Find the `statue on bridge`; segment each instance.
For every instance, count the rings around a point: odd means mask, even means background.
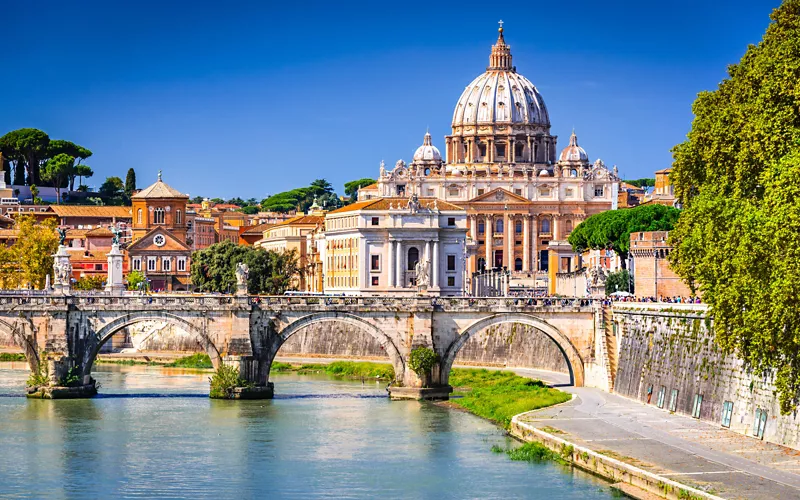
[[[249,268],[246,263],[238,262],[236,268],[235,273],[237,285],[236,295],[248,295],[247,285],[247,281],[249,277]]]
[[[68,229],[64,228],[58,227],[57,232],[59,236],[59,246],[65,246],[65,241],[67,234]]]
[[[426,260],[420,260],[415,264],[416,282],[417,287],[421,290],[428,288],[429,284],[428,264]]]
[[[112,245],[119,245],[122,232],[119,228],[113,225],[109,227],[109,228],[112,234]]]

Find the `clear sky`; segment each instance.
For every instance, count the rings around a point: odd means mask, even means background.
[[[193,196],[258,198],[326,177],[341,195],[344,181],[377,176],[381,159],[391,166],[401,157],[408,162],[429,126],[435,144],[443,151],[455,103],[468,82],[485,70],[500,18],[518,70],[538,87],[550,112],[552,133],[559,136],[559,149],[565,146],[573,126],[591,159],[602,158],[609,166],[616,164],[625,178],[641,178],[671,163],[670,147],[681,141],[692,124],[691,104],[699,91],[713,89],[724,76],[726,65],[738,61],[750,43],[758,43],[779,0],[676,0],[665,2],[573,0],[566,2],[369,2],[365,3],[296,1],[224,2],[105,1],[6,1],[2,10],[0,48],[0,134],[21,127],[41,128],[53,138],[69,139],[95,151],[87,163],[96,171],[89,183],[98,186],[107,175],[121,176],[133,166],[141,188],[155,181],[157,170],[163,169],[165,182]]]

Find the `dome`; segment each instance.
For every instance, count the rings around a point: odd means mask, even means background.
[[[440,152],[436,147],[432,145],[431,136],[428,132],[425,133],[423,144],[416,151],[413,156],[413,161],[417,162],[428,161],[441,162],[442,158]]]
[[[550,176],[549,172],[545,169],[543,169],[539,172],[538,176],[542,177],[546,177]]]
[[[578,145],[577,137],[574,131],[573,131],[570,137],[570,142],[568,146],[563,149],[559,157],[559,162],[575,162],[588,163],[588,155],[584,149]]]
[[[455,108],[452,127],[467,126],[489,123],[538,125],[546,128],[550,127],[549,115],[542,97],[534,85],[526,78],[516,72],[516,68],[511,65],[512,59],[509,46],[505,43],[501,25],[497,42],[493,47],[490,57],[490,64],[486,72],[474,79],[466,88],[459,99]]]

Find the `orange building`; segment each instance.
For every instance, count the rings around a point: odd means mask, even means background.
[[[159,171],[157,182],[132,196],[132,207],[134,216],[132,226],[133,240],[127,249],[131,270],[142,271],[148,279],[151,290],[160,291],[187,290],[190,284],[190,262],[192,249],[187,243],[187,230],[186,213],[188,196],[174,189],[162,181],[162,176]]]
[[[678,275],[671,269],[667,258],[672,249],[668,242],[668,232],[663,231],[631,233],[630,239],[630,252],[634,281],[635,295],[639,297],[672,297],[676,296],[687,297],[692,295],[691,291]]]

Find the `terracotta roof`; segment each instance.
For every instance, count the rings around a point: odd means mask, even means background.
[[[242,208],[240,206],[235,204],[230,204],[223,203],[219,204],[215,204],[213,208],[229,210],[232,209],[234,210]]]
[[[157,182],[133,195],[132,198],[141,199],[166,198],[180,198],[189,199],[188,195],[181,193],[162,181],[159,175],[159,179]]]
[[[306,225],[319,224],[323,222],[325,218],[324,216],[300,215],[279,223],[272,226],[273,227],[292,225]]]
[[[100,237],[113,237],[113,233],[107,228],[103,227],[98,227],[100,228],[95,228],[88,231],[86,233],[87,236]]]
[[[132,218],[132,211],[130,206],[106,206],[84,205],[51,205],[52,211],[60,217],[97,217],[120,218]]]
[[[672,167],[667,167],[669,168],[666,168],[659,170],[655,172],[656,174],[661,173],[669,173],[672,171]]]
[[[406,210],[408,209],[409,198],[378,198],[380,199],[367,200],[353,203],[328,213],[335,214],[360,210],[370,210],[381,211],[388,210],[391,204],[392,208]],[[462,211],[463,209],[457,205],[435,198],[419,198],[420,207],[426,209],[432,209],[437,208],[441,211]]]
[[[378,189],[378,185],[377,182],[360,188],[360,190],[369,190]]]
[[[19,235],[19,230],[15,229],[0,229],[0,239],[6,239],[15,238]]]
[[[246,229],[240,234],[258,234],[258,235],[262,234],[264,230],[268,229],[274,226],[274,224],[265,223],[251,226],[244,226]]]
[[[621,182],[620,183],[620,188],[634,190],[641,190],[645,189],[628,183],[623,181]]]

